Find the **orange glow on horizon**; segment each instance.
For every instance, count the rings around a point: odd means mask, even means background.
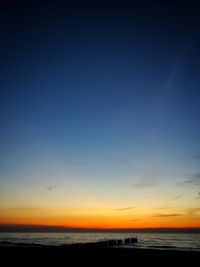
[[[128,205],[123,209],[123,205],[111,206],[105,205],[101,206],[94,203],[93,206],[86,205],[84,206],[77,205],[71,206],[67,206],[59,204],[52,205],[34,206],[29,205],[25,206],[20,204],[14,206],[4,205],[0,205],[0,225],[34,225],[71,228],[102,229],[121,229],[128,228],[132,229],[137,228],[189,228],[193,227],[196,228],[200,227],[199,212],[198,208],[178,206],[172,206],[169,208],[159,211],[150,203],[142,206],[143,208],[132,207]]]
[[[92,229],[126,229],[131,228],[129,229],[140,228],[192,228],[192,227],[196,228],[200,227],[199,221],[195,220],[191,220],[191,218],[184,218],[177,220],[167,220],[169,221],[159,219],[159,220],[144,218],[135,222],[124,222],[119,219],[113,218],[93,217],[87,216],[89,217],[77,217],[75,218],[67,218],[69,219],[63,218],[35,218],[29,219],[21,218],[1,218],[0,225],[22,225],[33,226],[35,225],[57,227],[73,228]]]

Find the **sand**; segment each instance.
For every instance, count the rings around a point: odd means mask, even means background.
[[[0,249],[1,260],[6,262],[6,264],[14,264],[27,266],[32,264],[32,266],[44,264],[45,266],[49,265],[62,266],[72,266],[73,264],[77,264],[80,266],[85,266],[89,265],[94,266],[101,265],[109,265],[113,266],[117,264],[123,266],[133,266],[136,264],[146,263],[148,264],[157,264],[161,266],[165,264],[174,264],[178,261],[178,267],[181,264],[194,264],[196,265],[200,258],[200,252],[188,251],[167,250],[149,249],[136,249],[114,248],[86,248],[82,249],[72,248],[50,247],[34,247],[22,246],[18,247],[10,246],[1,246]]]

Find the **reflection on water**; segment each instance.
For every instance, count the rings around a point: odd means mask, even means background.
[[[200,250],[200,234],[179,234],[149,233],[135,233],[137,234],[129,233],[0,233],[0,242],[7,241],[13,243],[26,243],[31,244],[35,243],[45,245],[52,245],[57,246],[63,244],[77,243],[88,242],[93,242],[111,239],[123,239],[132,236],[136,236],[138,239],[138,243],[125,246],[130,248],[134,247],[141,248],[165,248],[163,249],[173,248],[174,249]]]

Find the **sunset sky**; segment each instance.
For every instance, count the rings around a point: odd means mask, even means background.
[[[33,225],[47,225],[92,228],[200,227],[200,33],[199,9],[194,6],[159,4],[140,4],[136,1],[131,5],[105,5],[96,1],[91,5],[75,4],[40,5],[36,0],[34,5],[24,4],[5,5],[1,8],[0,29],[1,35],[0,54],[0,225],[14,224]]]

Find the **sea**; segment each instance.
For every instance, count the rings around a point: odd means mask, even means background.
[[[21,244],[37,244],[55,246],[59,246],[64,244],[68,244],[90,242],[94,242],[106,240],[111,239],[123,239],[131,237],[137,237],[138,241],[139,242],[131,244],[125,245],[122,246],[127,248],[154,249],[168,249],[179,250],[200,251],[200,233],[162,233],[7,233],[3,232],[5,233],[0,233],[0,245],[9,244],[13,246]]]

